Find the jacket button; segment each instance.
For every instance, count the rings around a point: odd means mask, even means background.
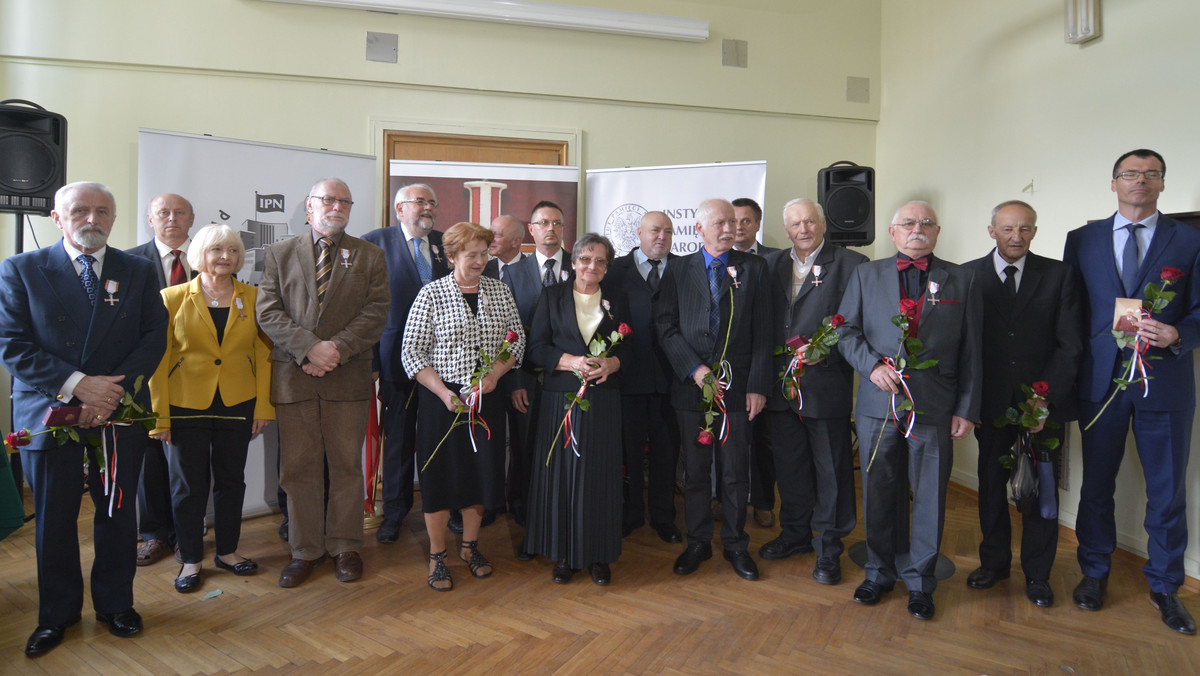
[[[66,344],[67,347],[74,347],[76,343],[74,342],[76,341],[67,341]]]
[[[220,364],[221,366],[221,358],[220,360],[219,358],[214,360],[214,364],[219,366]]]

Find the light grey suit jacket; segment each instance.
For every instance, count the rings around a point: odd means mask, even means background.
[[[941,426],[950,424],[952,415],[979,423],[982,365],[982,299],[971,270],[931,256],[928,282],[939,287],[934,304],[928,291],[924,294],[917,336],[923,343],[923,349],[916,355],[904,355],[911,363],[936,358],[937,365],[927,369],[906,371],[908,385],[916,403],[918,423]],[[900,287],[895,256],[859,265],[850,280],[838,312],[846,319],[838,347],[842,355],[862,377],[855,415],[882,418],[889,417],[890,395],[869,381],[870,372],[885,357],[896,357],[901,331],[890,319],[899,313]]]

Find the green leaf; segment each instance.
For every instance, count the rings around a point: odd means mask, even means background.
[[[1015,465],[1015,461],[1011,455],[1003,455],[998,458],[999,464],[1008,469],[1012,469]]]
[[[85,442],[90,446],[99,448],[102,444],[102,440],[100,436],[95,434],[87,434],[85,438]]]
[[[938,364],[938,360],[934,359],[929,359],[917,363],[909,367],[910,369],[915,370],[922,370],[930,368]]]
[[[1028,414],[1023,414],[1020,418],[1020,423],[1022,427],[1031,428],[1037,426],[1039,421],[1034,417]]]
[[[590,401],[586,399],[579,399],[577,405],[581,410],[586,412],[590,410]]]
[[[918,353],[923,350],[923,342],[918,338],[914,337],[910,337],[905,340],[905,348],[909,353],[910,355],[914,356]]]
[[[1056,438],[1050,438],[1040,442],[1042,447],[1048,450],[1053,450],[1057,449],[1060,445],[1060,440]]]

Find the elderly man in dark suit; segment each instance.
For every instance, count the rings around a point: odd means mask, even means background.
[[[680,425],[685,473],[685,512],[688,546],[675,562],[674,571],[681,576],[695,572],[701,563],[712,556],[713,523],[710,476],[715,456],[719,456],[718,488],[722,496],[722,540],[724,555],[739,576],[752,581],[758,579],[758,569],[748,550],[749,539],[744,529],[748,488],[748,459],[749,425],[764,408],[770,381],[772,310],[765,261],[760,257],[732,250],[736,223],[733,205],[722,199],[710,199],[699,205],[696,228],[703,241],[702,250],[673,262],[662,282],[655,319],[660,342],[674,373],[670,396]],[[727,384],[724,394],[725,413],[715,416],[713,439],[698,439],[704,420],[702,389],[719,389]]]
[[[935,611],[932,595],[937,583],[934,573],[944,522],[945,496],[953,461],[952,441],[965,438],[979,419],[981,364],[981,299],[970,270],[933,256],[940,229],[935,211],[925,202],[910,202],[897,210],[888,231],[899,252],[896,256],[860,265],[852,276],[839,309],[845,321],[838,349],[861,376],[856,415],[863,481],[863,504],[868,556],[865,581],[855,590],[854,601],[872,606],[902,578],[909,592],[908,612],[918,619],[931,620]],[[902,332],[893,321],[903,300],[915,304],[909,332],[923,344],[916,354],[898,353],[909,361],[909,368],[899,370],[887,362],[897,355]],[[896,421],[891,419],[892,404],[907,401],[901,384],[906,382],[917,412],[909,434],[905,413],[901,410]],[[897,558],[907,537],[909,486],[913,489],[911,537],[901,570]],[[937,365],[917,370],[911,365],[934,359]]]
[[[384,435],[382,453],[383,520],[376,531],[376,541],[385,544],[395,543],[399,535],[401,522],[415,503],[413,486],[417,405],[412,392],[414,384],[404,371],[400,357],[403,332],[410,309],[417,294],[424,285],[449,273],[446,259],[441,250],[441,233],[434,230],[438,203],[432,189],[423,183],[402,186],[395,195],[394,204],[398,225],[374,230],[365,234],[362,239],[383,249],[387,265],[390,305],[382,337],[374,349],[373,367],[378,373],[383,408],[381,427]]]
[[[489,229],[493,232],[494,238],[488,252],[491,257],[482,274],[504,281],[507,276],[508,267],[517,264],[526,257],[520,250],[526,229],[526,225],[518,219],[506,214],[498,216],[492,220]]]
[[[967,577],[966,583],[972,589],[987,589],[1011,575],[1011,527],[1007,494],[1008,471],[998,460],[1009,453],[1019,433],[1016,426],[995,427],[994,421],[1027,399],[1021,387],[1044,380],[1049,386],[1049,418],[1062,425],[1077,418],[1075,380],[1082,354],[1083,332],[1082,305],[1076,273],[1067,264],[1030,253],[1029,249],[1036,232],[1036,211],[1026,203],[1015,199],[995,206],[987,231],[997,245],[988,255],[964,265],[973,272],[983,300],[983,368],[981,410],[982,424],[974,430],[978,443],[979,517],[983,537],[979,548],[980,566]],[[1026,597],[1038,607],[1051,607],[1055,598],[1048,579],[1058,543],[1058,519],[1044,519],[1036,510],[1022,516],[1021,566],[1026,578]],[[1061,441],[1064,428],[1042,432]],[[1056,461],[1061,449],[1049,452]]]
[[[390,298],[385,255],[379,247],[344,233],[352,203],[350,190],[342,180],[330,178],[315,183],[305,201],[310,230],[269,247],[257,302],[258,324],[274,344],[271,398],[275,405],[281,440],[281,484],[288,496],[290,561],[280,574],[279,585],[286,588],[301,585],[328,556],[334,557],[336,578],[343,583],[361,578],[362,519],[364,494],[362,451],[372,390],[372,349],[384,330]],[[323,462],[328,472],[328,504],[324,499]]]
[[[187,250],[190,243],[189,233],[194,221],[194,212],[190,202],[178,194],[164,193],[152,199],[147,209],[147,221],[153,232],[152,240],[126,251],[154,263],[159,289],[188,281],[194,274],[187,262]],[[167,460],[162,442],[148,438],[144,456],[136,503],[139,516],[139,532],[143,541],[138,550],[136,562],[140,566],[151,565],[171,553],[175,538]]]
[[[1118,210],[1113,216],[1068,232],[1063,260],[1079,271],[1085,288],[1088,341],[1080,376],[1080,421],[1094,419],[1131,353],[1118,349],[1111,335],[1115,298],[1144,299],[1147,283],[1158,283],[1165,267],[1175,268],[1184,276],[1169,288],[1177,294],[1162,311],[1138,323],[1138,335],[1153,361],[1148,393],[1139,385],[1120,391],[1092,427],[1082,430],[1083,474],[1077,520],[1078,558],[1084,576],[1073,593],[1074,604],[1089,611],[1101,609],[1116,540],[1114,492],[1116,477],[1126,449],[1126,440],[1131,423],[1146,486],[1146,517],[1148,561],[1143,570],[1149,583],[1151,602],[1171,630],[1194,635],[1195,622],[1176,594],[1184,579],[1184,557],[1187,541],[1186,478],[1195,409],[1194,349],[1200,345],[1200,231],[1163,215],[1156,206],[1164,186],[1165,163],[1160,153],[1141,148],[1120,156],[1114,166],[1111,188],[1118,196]]]
[[[0,360],[13,377],[13,425],[36,434],[21,450],[21,461],[34,494],[39,604],[39,624],[24,648],[28,656],[42,655],[61,643],[65,630],[80,620],[84,592],[77,530],[84,462],[88,462],[88,489],[95,505],[94,528],[95,556],[89,583],[96,619],[118,637],[129,637],[142,631],[142,619],[132,606],[137,534],[133,502],[147,434],[141,425],[96,430],[117,411],[125,394],[133,392],[137,379],[151,375],[165,351],[167,319],[152,264],[106,245],[117,214],[112,192],[99,183],[72,183],[57,190],[52,217],[64,239],[40,250],[15,255],[0,263]],[[41,423],[48,410],[62,405],[79,406],[78,426],[106,437],[111,465],[136,468],[127,472],[101,473],[96,449],[71,440],[59,446]],[[149,411],[149,387],[142,387],[134,398]]]
[[[565,217],[561,208],[555,203],[544,200],[535,204],[528,227],[535,245],[535,252],[505,269],[504,283],[510,287],[523,324],[528,332],[538,300],[543,288],[567,279],[570,274],[570,262],[568,254],[562,247]],[[507,491],[510,512],[519,524],[524,524],[527,506],[525,500],[530,480],[530,465],[536,433],[535,418],[539,405],[537,377],[527,369],[513,369],[504,378],[501,386],[510,392],[510,408],[516,413],[510,417],[512,452]],[[518,554],[523,559],[530,558],[523,548]]]
[[[775,501],[776,474],[773,461],[771,438],[768,416],[762,415],[752,424],[749,478],[750,483],[749,504],[755,521],[760,527],[769,528],[775,525],[774,509]],[[732,200],[737,223],[734,234],[734,250],[765,257],[779,249],[761,244],[758,240],[763,214],[762,208],[754,199],[743,197]]]
[[[812,574],[816,582],[832,585],[841,581],[840,556],[844,548],[842,541],[857,526],[850,428],[853,370],[836,349],[820,360],[805,358],[797,397],[785,398],[782,387],[773,388],[768,404],[775,472],[780,496],[780,536],[763,545],[758,554],[765,559],[778,559],[814,551],[813,530],[820,534],[814,545],[818,558]],[[794,246],[767,256],[775,308],[775,343],[782,346],[795,336],[811,338],[826,319],[835,315],[852,273],[867,257],[827,242],[825,214],[820,205],[808,199],[793,199],[783,209],[784,228]],[[793,357],[791,352],[777,356],[773,372],[783,372]]]
[[[609,284],[625,293],[629,303],[632,332],[624,357],[622,388],[622,430],[627,490],[623,511],[623,531],[626,536],[644,524],[648,504],[650,525],[665,543],[679,543],[683,537],[675,523],[676,512],[674,500],[675,472],[679,450],[679,437],[669,396],[671,373],[668,361],[660,346],[654,326],[654,311],[662,277],[678,257],[671,253],[673,221],[662,211],[650,211],[642,217],[637,232],[640,246],[614,261],[608,273]]]

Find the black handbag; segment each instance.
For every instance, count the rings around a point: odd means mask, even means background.
[[[1016,458],[1016,465],[1012,468],[1009,483],[1010,495],[1019,512],[1023,514],[1032,514],[1040,511],[1039,498],[1039,478],[1033,454],[1031,435],[1027,431],[1022,431],[1014,444],[1014,454]]]

